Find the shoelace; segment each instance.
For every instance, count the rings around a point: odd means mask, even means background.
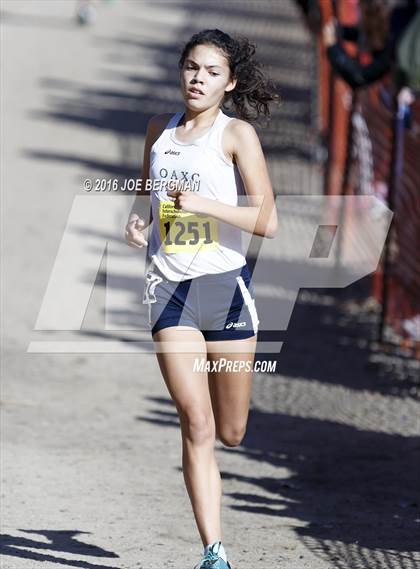
[[[213,566],[214,563],[218,561],[219,557],[218,554],[213,551],[211,548],[203,558],[201,562],[195,569],[206,569]]]

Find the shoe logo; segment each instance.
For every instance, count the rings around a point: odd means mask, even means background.
[[[175,151],[171,149],[169,149],[165,151],[165,154],[176,155],[180,155],[180,151]]]
[[[225,326],[225,329],[229,329],[233,327],[233,328],[237,328],[241,327],[246,326],[246,322],[236,322],[238,323],[231,322]]]

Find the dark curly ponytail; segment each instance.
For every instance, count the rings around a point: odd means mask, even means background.
[[[221,106],[227,110],[233,106],[238,117],[250,121],[257,120],[262,114],[269,119],[270,115],[269,103],[280,101],[274,84],[262,71],[262,64],[255,59],[256,46],[245,37],[238,37],[234,38],[218,29],[207,29],[193,35],[183,48],[178,65],[181,69],[191,49],[198,45],[214,45],[222,50],[228,61],[232,77],[237,79],[237,84],[233,90],[226,93]]]

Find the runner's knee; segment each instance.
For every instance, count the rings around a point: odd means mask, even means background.
[[[242,441],[246,431],[246,425],[244,426],[237,426],[226,427],[218,431],[218,436],[219,440],[226,446],[231,447],[239,446]]]
[[[214,421],[211,414],[204,411],[196,410],[191,411],[184,411],[180,413],[183,437],[188,439],[194,444],[198,445],[207,443],[215,440],[215,430]]]

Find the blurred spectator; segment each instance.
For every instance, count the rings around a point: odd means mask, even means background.
[[[406,86],[415,91],[420,91],[420,11],[415,16],[404,32],[399,42],[397,49],[397,63],[399,74],[399,82],[401,86]]]
[[[389,14],[385,3],[381,0],[360,0],[360,23],[359,27],[338,26],[332,19],[324,26],[323,33],[324,42],[327,48],[327,55],[333,69],[353,88],[366,86],[381,78],[390,70],[392,58],[392,48],[389,33]],[[357,44],[362,57],[358,58],[352,57],[347,53],[341,44],[341,40],[351,41]]]
[[[94,1],[90,0],[78,0],[76,8],[76,19],[78,24],[83,25],[90,25],[94,24],[97,18],[97,10]]]
[[[92,25],[96,22],[98,14],[98,0],[77,0],[76,5],[76,20],[79,25]],[[116,1],[114,0],[103,0],[103,3],[110,4]]]

